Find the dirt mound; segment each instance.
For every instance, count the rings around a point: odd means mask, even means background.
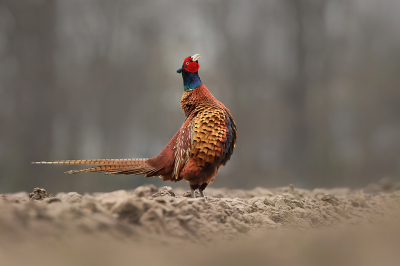
[[[400,202],[400,191],[390,194],[380,193],[373,195],[343,189],[306,191],[289,187],[274,189],[257,188],[249,191],[238,190],[208,189],[208,203],[201,198],[194,199],[183,196],[189,194],[182,190],[173,191],[171,187],[163,187],[159,189],[153,186],[144,186],[132,191],[117,191],[109,193],[98,193],[81,195],[75,192],[60,193],[52,197],[43,189],[36,188],[32,194],[22,193],[3,195],[0,201],[2,226],[19,232],[21,227],[28,228],[27,233],[46,235],[48,233],[60,235],[66,233],[93,233],[100,228],[104,231],[113,231],[138,235],[144,232],[168,236],[197,242],[214,240],[219,238],[228,239],[255,229],[266,228],[272,229],[285,228],[307,229],[322,227],[330,227],[340,224],[357,224],[367,222],[374,218],[383,216],[389,207]]]
[[[305,238],[298,236],[299,232],[307,232],[307,237],[323,230],[348,226],[360,228],[364,226],[379,225],[384,221],[398,221],[400,206],[400,191],[384,192],[376,190],[373,194],[367,194],[362,191],[352,191],[348,189],[316,189],[312,191],[297,189],[292,186],[274,189],[257,188],[250,190],[207,189],[207,203],[201,198],[194,199],[186,197],[188,191],[167,187],[157,188],[151,185],[140,187],[132,191],[118,191],[107,193],[97,193],[81,195],[75,192],[62,193],[52,196],[43,189],[36,189],[30,194],[24,192],[12,194],[0,195],[0,232],[2,236],[0,247],[7,243],[8,249],[10,243],[35,243],[39,246],[48,241],[64,242],[73,239],[89,239],[90,245],[97,246],[98,242],[94,243],[92,239],[108,238],[105,242],[114,244],[126,241],[134,241],[135,245],[139,243],[142,249],[145,243],[151,247],[158,246],[158,252],[168,252],[162,248],[163,244],[182,247],[189,245],[212,245],[222,242],[224,247],[240,240],[251,248],[257,236],[267,234],[278,242],[284,239],[304,242]],[[262,245],[272,245],[272,242],[265,243],[265,237]],[[231,247],[240,251],[246,248]],[[294,230],[294,234],[283,233]],[[272,235],[280,233],[279,238]],[[200,248],[196,246],[193,250]]]

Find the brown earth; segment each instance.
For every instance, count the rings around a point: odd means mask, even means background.
[[[349,189],[316,189],[311,191],[288,187],[272,189],[258,188],[250,190],[207,189],[208,203],[201,198],[195,199],[185,197],[188,193],[181,189],[173,190],[169,187],[142,186],[132,191],[118,191],[107,193],[80,194],[73,192],[51,195],[43,189],[36,189],[30,194],[24,192],[0,195],[0,265],[106,265],[117,264],[150,265],[245,265],[400,265],[400,186],[384,181],[377,185],[372,185],[363,190],[353,191]]]

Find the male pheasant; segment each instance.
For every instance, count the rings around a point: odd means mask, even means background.
[[[145,159],[111,159],[50,161],[34,162],[34,164],[87,165],[99,165],[95,167],[84,169],[67,171],[68,174],[91,172],[103,172],[107,174],[127,174],[151,176],[159,176],[165,181],[177,182],[183,179],[189,182],[192,196],[195,199],[195,190],[198,189],[206,202],[204,191],[208,184],[214,181],[220,166],[224,166],[232,155],[237,136],[235,123],[228,109],[211,94],[201,80],[198,74],[200,54],[196,54],[190,57],[185,58],[182,66],[177,72],[182,74],[184,86],[184,91],[181,101],[181,106],[185,114],[185,122],[157,157]]]

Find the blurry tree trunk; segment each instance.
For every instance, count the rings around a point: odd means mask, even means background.
[[[284,155],[285,164],[289,173],[300,181],[299,184],[304,183],[306,167],[307,132],[306,96],[308,83],[305,71],[306,49],[305,38],[304,15],[305,2],[298,0],[289,0],[289,2],[293,8],[293,13],[297,28],[297,32],[295,32],[294,43],[296,68],[297,70],[292,82],[287,83],[290,85],[285,89],[284,99],[291,113],[288,129],[286,136]]]
[[[14,153],[7,158],[6,163],[14,165],[11,169],[16,169],[9,178],[11,183],[10,188],[16,187],[31,190],[34,186],[41,185],[40,181],[44,168],[35,167],[35,174],[29,173],[30,167],[24,167],[34,160],[42,160],[49,159],[49,154],[51,142],[51,136],[52,118],[58,107],[57,101],[54,97],[55,85],[53,57],[55,48],[55,36],[54,32],[55,20],[55,1],[50,0],[36,1],[19,1],[9,0],[4,3],[12,15],[16,26],[8,33],[9,46],[9,52],[17,63],[17,74],[10,84],[16,99],[14,112],[10,119],[14,120],[15,130],[5,129],[5,139],[9,140]],[[12,136],[13,132],[17,132],[18,136]],[[24,179],[24,185],[20,184]]]
[[[252,127],[261,121],[255,121],[253,116],[247,117],[241,120],[239,114],[244,114],[252,106],[255,113],[264,106],[262,101],[255,98],[254,94],[250,93],[247,88],[259,86],[259,78],[266,74],[262,70],[262,61],[257,60],[263,47],[262,37],[257,34],[257,21],[266,17],[266,9],[260,8],[266,5],[266,3],[260,3],[255,11],[252,15],[254,19],[248,20],[246,26],[246,33],[241,32],[237,33],[234,28],[229,22],[232,16],[232,12],[237,12],[237,7],[231,1],[219,1],[217,7],[211,11],[215,12],[214,17],[215,28],[222,29],[220,34],[227,44],[221,52],[220,51],[218,62],[223,62],[218,70],[222,79],[225,84],[225,90],[219,88],[222,94],[229,94],[229,108],[235,111],[234,115],[238,130],[238,144],[243,152],[239,153],[237,148],[230,164],[240,163],[249,167],[236,169],[235,173],[239,178],[230,181],[229,185],[232,187],[250,188],[248,181],[245,177],[249,175],[248,168],[258,171],[259,165],[257,158],[259,152],[254,148],[256,139],[262,143],[262,137],[264,133],[262,130],[252,131],[246,136],[240,133]],[[223,72],[223,66],[229,65],[229,71]],[[246,57],[238,56],[243,54],[245,50]],[[235,87],[241,88],[238,90],[231,90]],[[224,98],[218,98],[225,103]],[[220,182],[220,178],[215,182]]]

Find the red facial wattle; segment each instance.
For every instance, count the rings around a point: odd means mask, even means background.
[[[195,62],[192,62],[188,64],[185,68],[188,72],[194,73],[197,72],[200,66],[199,63]]]
[[[191,60],[193,59],[189,57],[185,59],[184,64],[184,69],[189,72],[193,73],[197,72],[200,66],[199,63],[198,63],[194,61]]]

